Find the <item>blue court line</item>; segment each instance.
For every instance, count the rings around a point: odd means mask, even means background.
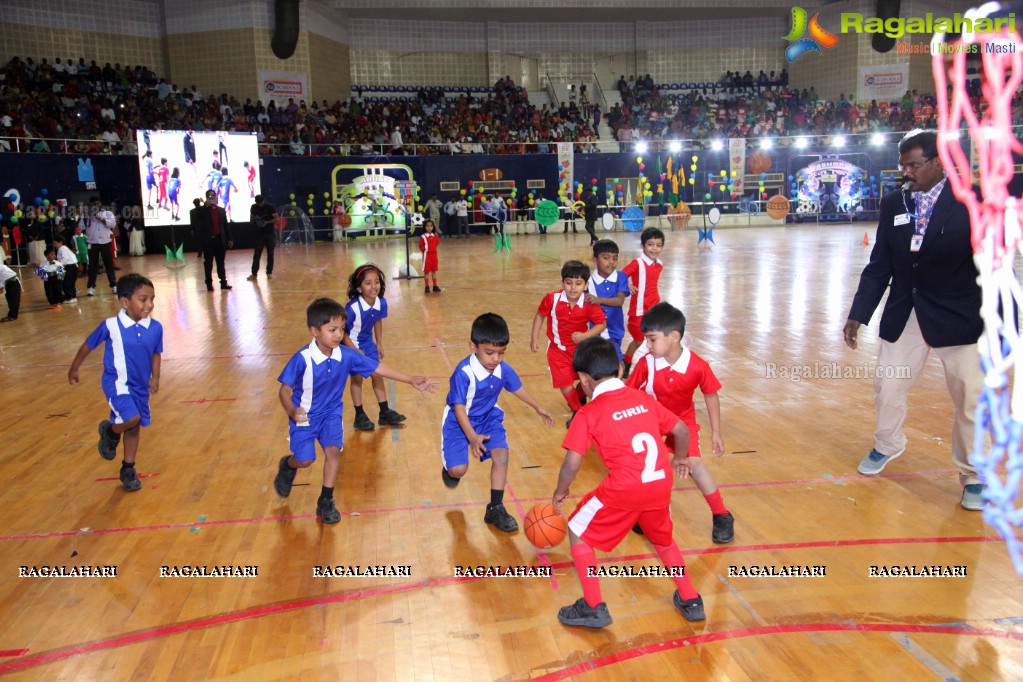
[[[993,622],[1000,625],[1010,625],[1023,624],[1023,617],[1008,617],[1006,618],[995,619]]]
[[[766,625],[766,622],[747,600],[742,596],[738,590],[731,585],[723,575],[717,573],[717,576],[722,583],[731,593],[751,614],[760,625]]]
[[[891,633],[891,636],[915,657],[929,668],[939,677],[946,682],[960,682],[962,681],[958,678],[924,648],[910,638],[907,634],[901,633]]]

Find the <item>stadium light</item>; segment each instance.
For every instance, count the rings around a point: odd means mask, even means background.
[[[832,146],[837,147],[844,147],[846,143],[846,138],[842,135],[837,135],[832,138]]]
[[[871,144],[875,146],[880,146],[885,144],[885,136],[880,133],[874,133],[871,138]]]
[[[808,140],[804,137],[800,137],[795,140],[795,144],[796,148],[801,149],[805,149],[808,145]]]
[[[724,145],[721,140],[716,139],[711,142],[711,149],[715,151],[719,151],[723,149]]]
[[[769,138],[764,138],[760,141],[759,146],[762,149],[769,150],[773,148],[773,139]]]
[[[669,146],[669,150],[674,153],[680,152],[682,149],[681,143],[677,140],[672,140]]]
[[[642,154],[648,152],[648,144],[644,141],[638,141],[635,146],[635,152]]]

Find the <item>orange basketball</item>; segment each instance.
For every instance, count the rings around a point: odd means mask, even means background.
[[[350,215],[346,213],[340,215],[338,222],[341,226],[345,228],[350,227],[352,223],[352,219]]]
[[[560,543],[565,537],[567,533],[567,521],[551,503],[542,503],[534,506],[525,516],[523,529],[528,540],[535,546],[542,549],[551,547]]]
[[[748,171],[752,174],[758,174],[765,173],[771,168],[772,160],[770,156],[766,152],[758,151],[750,155],[747,159],[747,165]]]
[[[767,203],[767,212],[769,217],[776,220],[785,218],[788,214],[790,210],[790,203],[788,199],[781,194],[777,194],[769,199]]]

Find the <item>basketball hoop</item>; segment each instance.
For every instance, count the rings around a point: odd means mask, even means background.
[[[1017,306],[1023,305],[1023,290],[1012,269],[1013,259],[1023,244],[1016,198],[1009,195],[1008,186],[1014,171],[1013,152],[1023,153],[1023,145],[1014,137],[1011,115],[1012,98],[1023,79],[1023,40],[1004,26],[997,32],[965,34],[946,46],[944,34],[936,34],[931,45],[939,121],[938,152],[956,197],[970,210],[973,252],[982,290],[981,316],[985,327],[978,344],[985,381],[977,406],[974,449],[969,458],[985,487],[983,517],[1005,540],[1017,573],[1023,576],[1023,510],[1015,505],[1023,479],[1023,372],[1023,348],[1014,317]],[[978,119],[967,91],[966,53],[953,48],[975,44],[982,60],[981,89],[986,107]],[[969,19],[996,16],[1007,9],[993,1],[963,15]],[[963,146],[965,122],[978,167],[976,178]],[[1015,382],[1010,390],[1007,373],[1014,368]],[[990,451],[985,449],[985,432],[991,435]],[[982,198],[972,189],[975,180],[980,184]],[[953,47],[948,66],[948,56],[939,47]]]

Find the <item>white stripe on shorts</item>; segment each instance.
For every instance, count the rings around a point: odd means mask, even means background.
[[[598,498],[594,496],[573,516],[568,525],[572,532],[578,537],[582,537],[591,521],[599,510],[603,508],[603,504]]]

